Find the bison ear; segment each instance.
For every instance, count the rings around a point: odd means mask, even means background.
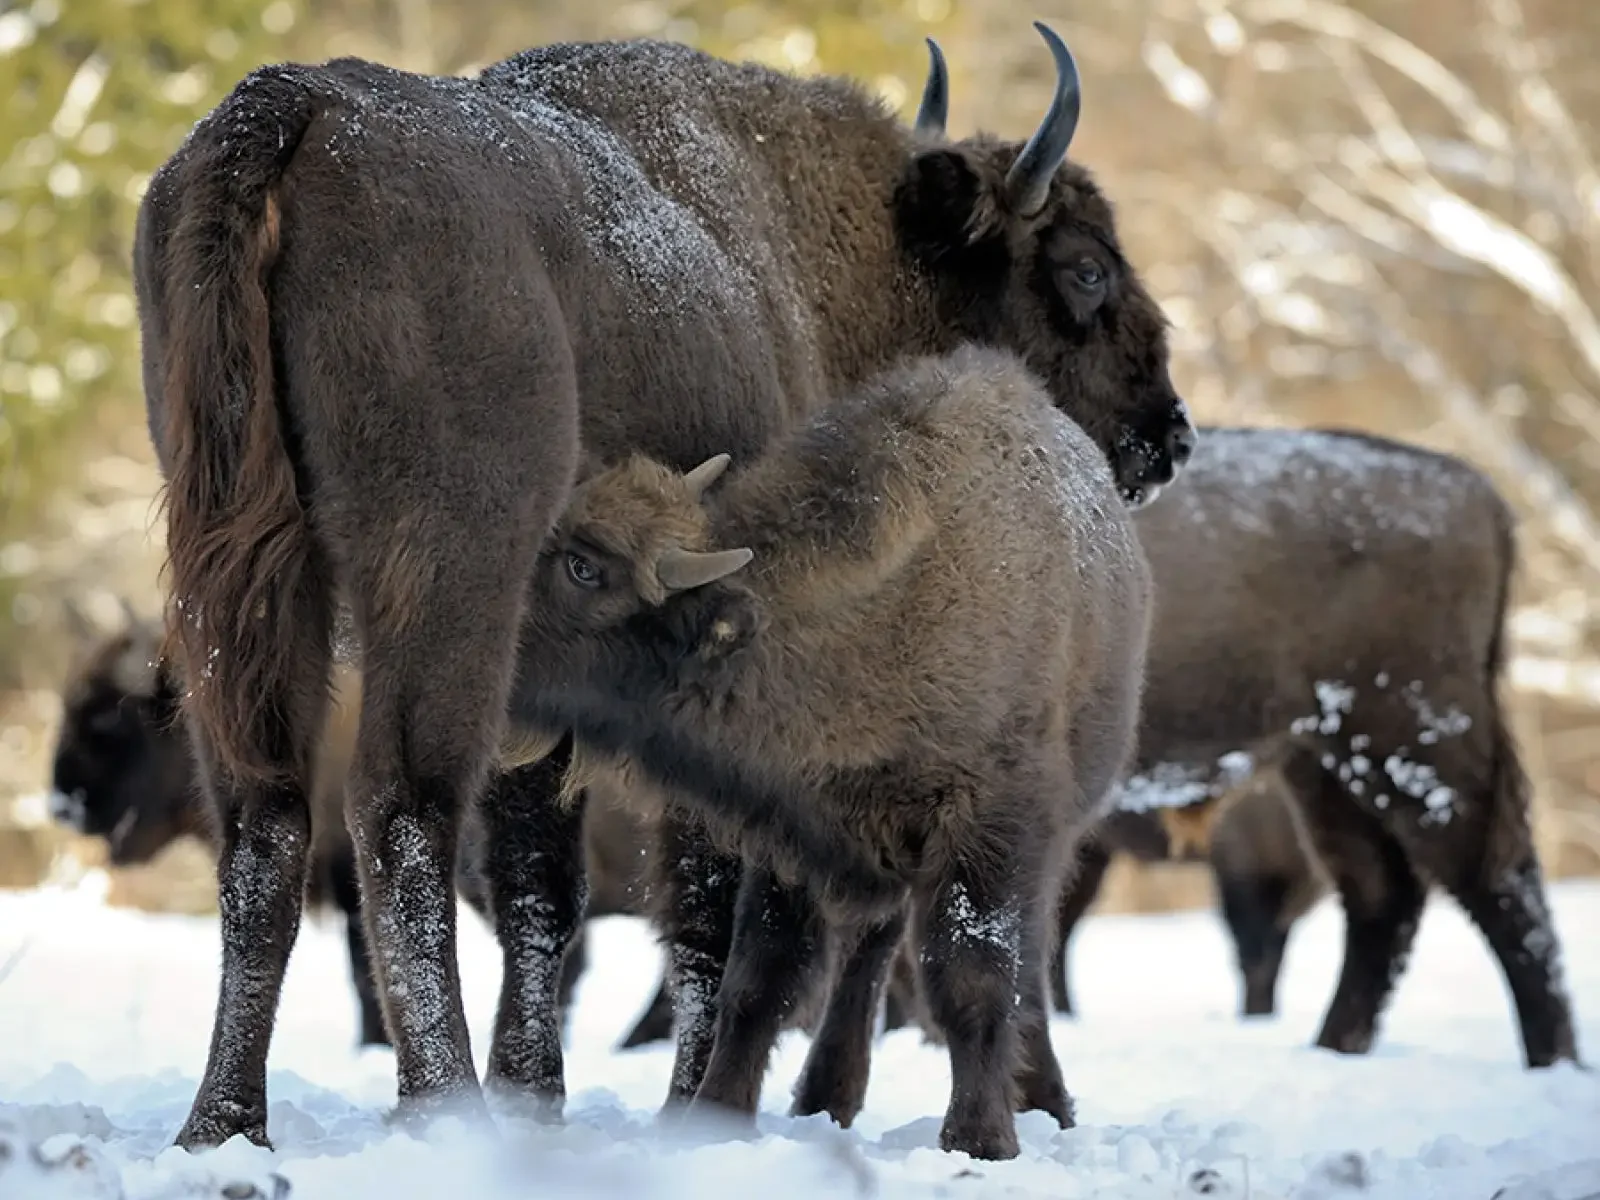
[[[751,642],[757,634],[761,621],[758,605],[752,596],[742,588],[714,584],[694,591],[677,595],[663,610],[671,641],[675,643],[680,677],[686,682],[694,682]]]
[[[961,147],[945,146],[914,154],[896,191],[895,202],[902,234],[911,250],[931,263],[950,253],[962,251],[1001,232],[1000,209],[996,201],[996,187],[987,185],[983,174]]]

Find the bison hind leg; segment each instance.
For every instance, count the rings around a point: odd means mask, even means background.
[[[1354,797],[1348,795],[1337,775],[1320,764],[1316,750],[1301,748],[1290,753],[1283,765],[1283,777],[1293,796],[1309,842],[1333,881],[1345,913],[1345,946],[1339,981],[1315,1044],[1341,1053],[1364,1054],[1371,1048],[1382,1011],[1405,964],[1426,900],[1426,885],[1417,874],[1403,845]]]
[[[301,921],[311,837],[310,787],[317,746],[328,704],[330,614],[326,591],[314,560],[289,600],[292,611],[279,628],[289,631],[286,644],[278,646],[277,669],[261,712],[262,725],[249,733],[275,771],[273,780],[238,778],[221,765],[207,734],[191,720],[190,734],[203,790],[214,809],[219,838],[217,865],[222,964],[217,1006],[204,1078],[176,1144],[191,1149],[215,1146],[240,1133],[256,1144],[266,1146],[266,1060],[286,967]]]

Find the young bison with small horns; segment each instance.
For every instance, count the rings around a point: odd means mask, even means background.
[[[1121,251],[1109,203],[1082,167],[1065,161],[1080,111],[1077,69],[1061,40],[1044,28],[1059,78],[1047,115],[1027,142],[944,135],[945,75],[937,55],[916,129],[849,79],[792,76],[656,41],[557,44],[525,51],[470,78],[416,75],[358,59],[261,67],[243,79],[153,176],[141,205],[133,255],[149,425],[164,476],[171,591],[168,622],[188,692],[184,707],[206,793],[218,810],[222,972],[206,1073],[178,1141],[189,1148],[266,1135],[266,1057],[287,960],[300,922],[310,760],[323,721],[337,614],[350,612],[363,680],[362,710],[346,802],[404,1116],[485,1111],[460,1000],[452,875],[461,812],[484,792],[491,902],[505,967],[486,1079],[494,1091],[558,1113],[565,1091],[554,981],[585,904],[579,813],[555,805],[561,756],[527,764],[501,742],[512,678],[542,679],[541,657],[518,652],[530,570],[584,460],[614,464],[637,450],[681,471],[719,451],[750,459],[834,396],[901,359],[976,341],[1017,351],[1100,447],[1125,498],[1138,504],[1175,477],[1195,435],[1170,379],[1165,320]],[[668,944],[675,996],[696,996],[724,973],[735,899],[696,853],[672,854],[667,874],[702,882],[670,892]],[[698,1076],[705,1045],[686,1044],[680,1021],[678,1081]]]
[[[553,731],[571,728],[580,746],[679,796],[746,860],[730,973],[719,996],[714,1052],[694,1102],[752,1115],[777,1030],[772,999],[795,995],[830,925],[860,928],[855,956],[885,963],[904,925],[906,891],[928,1006],[949,1042],[953,1089],[939,1144],[982,1158],[1012,1158],[1018,1151],[1012,1112],[1040,1108],[1070,1126],[1073,1111],[1049,1040],[1043,969],[1052,906],[1069,851],[1133,751],[1151,585],[1147,566],[1103,456],[1013,355],[966,347],[947,357],[920,358],[873,381],[797,430],[711,495],[704,491],[729,462],[723,454],[684,474],[637,455],[584,481],[539,559],[526,644],[545,669],[513,694],[513,719]],[[861,1099],[831,1081],[828,1038],[818,1037],[799,1090],[848,1123]],[[801,936],[791,942],[760,918],[776,905],[789,911]]]

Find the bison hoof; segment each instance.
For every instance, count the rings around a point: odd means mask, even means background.
[[[449,1093],[402,1097],[385,1119],[391,1127],[421,1137],[435,1122],[454,1119],[471,1126],[494,1128],[483,1094],[476,1086],[471,1089]]]
[[[1000,1127],[984,1125],[957,1125],[947,1121],[940,1131],[939,1144],[941,1149],[948,1152],[964,1152],[974,1159],[998,1161],[1016,1158],[1021,1152],[1014,1125],[1008,1123]]]
[[[1036,1084],[1032,1086],[1025,1085],[1018,1101],[1017,1112],[1042,1111],[1051,1116],[1062,1129],[1075,1128],[1075,1104],[1065,1086],[1060,1084]]]
[[[562,1087],[529,1088],[504,1079],[491,1077],[485,1084],[485,1097],[494,1114],[513,1119],[528,1120],[543,1125],[558,1125],[564,1122],[565,1091]]]
[[[266,1131],[266,1114],[264,1105],[250,1106],[229,1102],[196,1103],[175,1141],[176,1146],[191,1152],[220,1146],[231,1138],[241,1134],[251,1143],[270,1150],[272,1146]]]

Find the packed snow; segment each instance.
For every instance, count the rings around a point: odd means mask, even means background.
[[[665,1135],[653,1126],[672,1063],[666,1047],[611,1052],[654,986],[660,954],[641,921],[611,917],[593,925],[590,970],[579,987],[567,1059],[569,1095],[564,1128],[501,1120],[498,1137],[444,1121],[421,1139],[385,1127],[384,1110],[394,1099],[392,1053],[354,1050],[356,1009],[340,927],[306,925],[291,964],[269,1066],[271,1153],[236,1140],[194,1158],[171,1147],[205,1063],[219,954],[215,921],[106,908],[91,887],[0,894],[0,1195],[4,1200],[288,1196],[295,1200],[557,1197],[857,1196],[1250,1197],[1254,1200],[1589,1200],[1600,1195],[1600,1076],[1569,1067],[1526,1073],[1502,981],[1476,933],[1446,900],[1433,901],[1374,1053],[1351,1059],[1309,1047],[1337,973],[1343,918],[1324,900],[1293,933],[1276,1019],[1247,1023],[1234,1017],[1236,979],[1225,934],[1214,913],[1091,917],[1078,928],[1071,961],[1079,1017],[1055,1021],[1053,1036],[1078,1103],[1079,1128],[1064,1132],[1039,1113],[1019,1118],[1022,1157],[1006,1163],[977,1162],[935,1148],[949,1081],[945,1054],[904,1029],[879,1040],[865,1109],[852,1130],[784,1116],[807,1038],[787,1033],[766,1082],[757,1137]],[[1600,882],[1555,884],[1551,892],[1580,1023],[1580,1050],[1600,1054]],[[486,929],[463,908],[461,958],[474,1047],[482,1070],[498,985],[499,955]]]

